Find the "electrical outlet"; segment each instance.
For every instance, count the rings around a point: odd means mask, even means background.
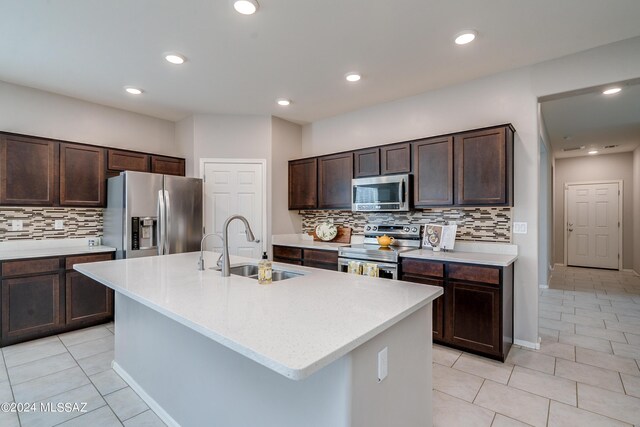
[[[380,382],[386,378],[388,373],[388,348],[386,347],[378,353],[378,382]]]
[[[513,234],[527,234],[527,223],[525,222],[513,222]]]
[[[23,229],[23,221],[21,220],[14,220],[16,219],[12,220],[12,231],[22,231]]]
[[[55,222],[54,226],[55,230],[63,230],[64,228],[64,221],[62,220],[55,220]]]

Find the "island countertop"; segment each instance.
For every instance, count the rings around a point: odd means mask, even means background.
[[[211,270],[198,271],[196,267],[199,252],[74,265],[74,269],[98,281],[132,299],[291,379],[303,379],[348,353],[360,345],[431,302],[443,293],[441,288],[393,280],[360,276],[305,267],[274,263],[274,269],[301,272],[303,276],[276,282],[270,285],[259,285],[255,279],[238,276],[222,277],[220,272]],[[205,252],[206,266],[214,265],[219,253]],[[232,265],[248,263],[256,264],[256,260],[231,256]]]

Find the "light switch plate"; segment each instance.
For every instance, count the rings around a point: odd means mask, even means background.
[[[55,220],[55,222],[54,226],[55,230],[63,230],[64,228],[64,220]]]
[[[11,224],[12,226],[12,231],[22,231],[23,229],[23,221],[21,220],[17,220],[13,219]]]
[[[378,382],[380,382],[386,378],[388,373],[388,348],[386,347],[378,353]]]
[[[527,223],[525,222],[513,222],[513,233],[516,234],[527,234]]]

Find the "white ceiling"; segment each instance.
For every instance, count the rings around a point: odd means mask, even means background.
[[[636,0],[321,0],[260,0],[260,10],[253,16],[241,16],[234,11],[229,0],[0,0],[0,80],[32,87],[176,121],[194,112],[241,114],[272,114],[298,122],[307,122],[591,48],[640,35],[640,1]],[[478,29],[479,39],[463,47],[452,44],[453,35],[465,28]],[[162,53],[175,50],[187,56],[190,61],[178,68],[165,62]],[[358,69],[364,76],[359,84],[346,84],[344,73]],[[145,95],[136,98],[123,92],[125,84],[144,88]],[[277,97],[291,98],[294,103],[285,109],[274,104]]]
[[[632,151],[640,145],[640,84],[623,86],[622,91],[614,95],[603,95],[600,87],[590,92],[549,101],[541,102],[541,108],[544,121],[556,159],[587,155],[590,149],[598,150],[600,154],[606,154]],[[585,146],[585,149],[566,152],[562,149],[580,147]],[[618,145],[614,148],[603,149],[603,146]]]

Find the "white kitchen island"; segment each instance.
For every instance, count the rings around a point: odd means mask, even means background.
[[[274,268],[300,272],[305,275],[261,286],[254,279],[237,276],[223,278],[218,270],[197,271],[198,252],[77,265],[75,269],[115,290],[115,353],[114,368],[167,424],[189,426],[331,427],[400,425],[410,427],[431,425],[431,329],[431,302],[442,293],[442,288],[274,263]],[[378,382],[378,353],[388,348],[388,377]],[[219,254],[206,252],[206,266],[214,265]],[[245,258],[232,257],[232,265],[256,262]]]

